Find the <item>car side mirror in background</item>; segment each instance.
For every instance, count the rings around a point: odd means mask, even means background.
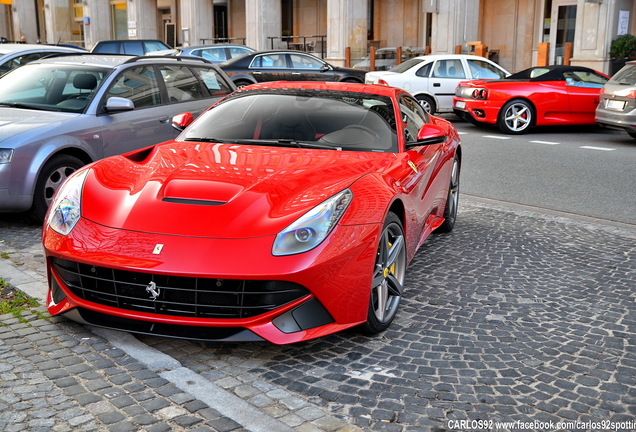
[[[107,101],[105,106],[105,110],[110,113],[134,110],[135,108],[134,103],[130,99],[119,97],[110,97]]]
[[[417,141],[408,143],[407,146],[409,147],[413,147],[425,145],[439,144],[445,142],[447,138],[446,135],[445,130],[441,127],[437,125],[429,123],[422,126],[418,132]]]
[[[194,118],[192,114],[188,112],[184,113],[178,114],[172,118],[172,126],[179,131],[182,131],[193,122]]]

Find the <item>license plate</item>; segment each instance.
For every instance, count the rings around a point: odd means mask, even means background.
[[[455,106],[455,108],[460,109],[465,109],[466,105],[467,104],[463,101],[456,101]]]
[[[607,109],[618,110],[623,110],[625,106],[625,101],[613,100],[606,100],[605,104],[605,108]]]

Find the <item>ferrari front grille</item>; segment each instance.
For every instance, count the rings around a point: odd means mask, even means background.
[[[219,279],[176,276],[128,271],[74,262],[57,258],[51,258],[53,269],[73,295],[90,302],[120,309],[165,315],[200,318],[217,318],[230,319],[249,318],[268,312],[308,295],[309,291],[301,285],[285,281]]]

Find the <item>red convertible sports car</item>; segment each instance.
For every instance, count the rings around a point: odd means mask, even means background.
[[[519,134],[527,132],[532,126],[559,125],[578,125],[595,124],[595,111],[599,101],[600,90],[609,77],[586,67],[556,65],[530,68],[502,79],[461,82],[457,88],[453,103],[455,113],[474,124],[496,124],[502,132],[510,134]]]
[[[50,208],[43,234],[49,280],[48,309],[52,315],[63,315],[78,322],[139,333],[202,340],[250,341],[265,340],[280,344],[303,341],[359,325],[370,334],[386,330],[396,314],[404,288],[405,268],[432,230],[451,231],[457,214],[461,153],[458,135],[450,122],[426,114],[410,94],[392,87],[346,83],[274,82],[245,87],[220,101],[194,121],[188,112],[172,119],[176,127],[185,128],[177,139],[120,156],[109,157],[76,171],[59,190]]]

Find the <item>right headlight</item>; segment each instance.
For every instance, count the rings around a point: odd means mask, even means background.
[[[6,164],[11,162],[13,154],[13,149],[1,148],[0,149],[0,164]]]
[[[50,228],[64,236],[68,235],[79,220],[81,216],[81,196],[84,182],[89,170],[85,170],[73,175],[66,180],[57,192],[50,208],[47,223]]]

